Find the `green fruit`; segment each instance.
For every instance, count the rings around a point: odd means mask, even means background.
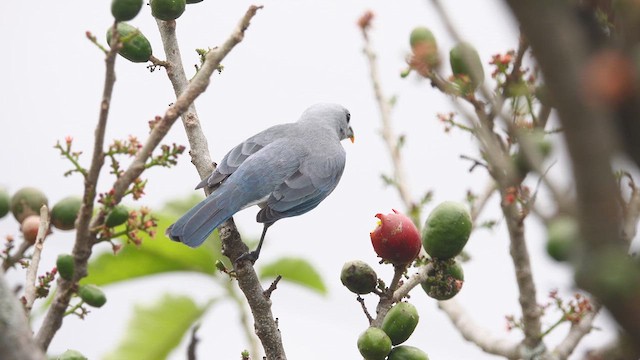
[[[119,54],[128,60],[136,63],[147,62],[152,54],[152,48],[148,40],[140,31],[140,30],[124,22],[119,22],[117,25],[117,29],[122,43],[122,47],[119,51]],[[107,32],[107,42],[111,45],[112,31],[111,26]]]
[[[464,204],[450,201],[446,201],[437,206],[430,214],[426,221],[422,236],[423,245],[426,251],[432,258],[443,259],[453,258],[460,253],[466,244],[470,235],[472,228],[471,217]]]
[[[55,204],[51,211],[51,224],[55,227],[61,230],[70,230],[75,228],[75,222],[82,204],[82,198],[75,196],[70,196],[61,200]]]
[[[4,188],[0,188],[0,218],[2,218],[7,215],[10,209],[10,198],[9,194]]]
[[[365,360],[384,360],[391,350],[392,345],[391,341],[385,332],[378,328],[370,327],[359,336],[357,343],[358,350]]]
[[[129,216],[129,211],[125,206],[121,205],[116,205],[112,210],[107,216],[105,220],[105,225],[108,227],[114,227],[123,224],[128,220]]]
[[[95,285],[90,284],[81,286],[78,290],[78,294],[83,301],[90,306],[98,308],[103,306],[107,300],[105,295],[103,291]]]
[[[48,200],[45,194],[41,191],[32,187],[25,187],[16,192],[12,197],[10,203],[11,212],[19,223],[23,223],[24,219],[31,215],[39,215],[41,206],[44,205],[48,205]]]
[[[405,302],[400,302],[392,307],[384,318],[381,328],[390,338],[392,345],[397,345],[402,343],[410,337],[418,323],[419,317],[417,310],[412,304]]]
[[[185,6],[186,4],[185,0],[151,0],[150,3],[152,14],[155,18],[166,21],[174,20],[180,17],[185,10]]]
[[[410,37],[410,45],[412,49],[420,44],[425,43],[429,43],[435,45],[436,41],[434,36],[432,32],[428,28],[424,27],[417,27],[412,30]]]
[[[136,16],[137,16],[141,9],[143,4],[143,0],[112,0],[111,7],[111,11],[116,21],[127,21],[132,20]]]
[[[427,354],[423,351],[417,348],[412,346],[403,345],[399,346],[393,348],[387,359],[388,360],[429,360]]]
[[[428,296],[440,301],[450,299],[459,293],[464,282],[464,273],[460,264],[453,260],[446,261],[435,261],[433,268],[428,274],[429,278],[420,284]]]
[[[342,269],[340,277],[342,284],[355,294],[367,294],[373,291],[377,285],[377,275],[373,268],[363,261],[357,260],[346,262]]]
[[[72,280],[75,269],[75,264],[74,257],[69,254],[60,254],[57,258],[56,264],[57,272],[63,279],[68,280]]]
[[[414,57],[413,63],[419,67],[425,65],[429,68],[436,68],[440,63],[440,59],[436,40],[432,32],[427,27],[415,27],[410,35],[410,43]]]
[[[461,76],[465,76],[469,78],[471,89],[466,89],[471,91],[475,90],[484,80],[484,73],[481,61],[478,53],[473,46],[465,42],[461,42],[450,50],[450,64],[454,75]]]
[[[568,261],[574,251],[579,239],[579,228],[577,222],[573,218],[566,216],[560,216],[550,221],[547,227],[547,238],[546,249],[549,255],[556,261]]]
[[[56,359],[59,360],[88,360],[88,358],[86,357],[81,353],[75,350],[67,350]]]

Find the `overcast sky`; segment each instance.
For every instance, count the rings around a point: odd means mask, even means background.
[[[307,106],[317,102],[338,102],[350,109],[356,144],[345,142],[348,163],[340,185],[322,205],[304,216],[284,220],[270,228],[260,260],[266,262],[286,255],[306,257],[320,270],[331,292],[325,298],[294,285],[281,284],[272,299],[289,359],[357,359],[356,338],[368,325],[354,296],[339,283],[339,272],[345,260],[362,259],[375,266],[378,273],[389,281],[391,270],[378,264],[370,245],[369,233],[375,226],[374,214],[403,208],[397,194],[381,182],[379,174],[390,173],[390,163],[379,134],[380,121],[373,95],[356,20],[368,8],[376,14],[371,35],[378,57],[384,91],[399,98],[393,114],[396,132],[407,135],[404,153],[411,190],[415,199],[432,189],[436,195],[425,213],[443,200],[463,200],[468,189],[481,193],[489,179],[480,168],[469,174],[469,164],[458,155],[477,155],[472,139],[464,132],[445,133],[435,114],[453,110],[448,99],[417,78],[399,79],[409,50],[408,35],[415,25],[429,26],[436,35],[446,64],[452,41],[428,1],[338,1],[284,0],[263,2],[264,7],[253,20],[245,38],[224,61],[224,72],[215,75],[209,89],[195,102],[215,161],[220,159],[234,145],[270,125],[294,121]],[[58,141],[72,135],[75,148],[85,152],[81,163],[88,165],[104,75],[103,54],[85,38],[85,31],[92,31],[101,41],[112,20],[109,10],[110,1],[0,1],[0,32],[3,36],[0,132],[0,184],[13,192],[26,185],[43,189],[52,204],[65,196],[82,193],[80,176],[62,177],[69,166],[52,147]],[[116,344],[135,303],[149,303],[166,292],[189,294],[201,302],[221,292],[205,277],[179,274],[107,287],[108,306],[92,312],[86,321],[68,319],[50,346],[51,354],[73,348],[96,360]],[[506,333],[504,315],[519,314],[516,285],[503,223],[493,231],[480,230],[473,233],[467,248],[473,259],[464,266],[466,283],[458,299],[492,334],[518,339],[518,335]],[[145,139],[148,120],[163,112],[175,98],[164,71],[148,72],[143,65],[117,59],[117,80],[106,139],[123,138],[131,134]],[[517,29],[500,1],[455,0],[446,3],[461,35],[476,46],[485,65],[492,55],[517,46]],[[214,47],[223,41],[251,3],[246,1],[207,1],[189,6],[178,22],[178,35],[189,77],[198,60],[194,48]],[[421,322],[408,344],[421,347],[434,359],[493,359],[463,339],[437,309],[436,302],[416,288],[411,301],[420,310]],[[237,359],[246,346],[233,304],[223,301],[209,312],[200,331],[200,354],[203,359]],[[187,155],[181,158],[178,167],[151,169],[143,205],[158,206],[171,199],[192,194],[199,178]],[[571,294],[571,277],[567,267],[551,262],[543,252],[544,237],[538,222],[530,219],[530,249],[540,302],[546,301],[546,293],[558,287]],[[133,22],[152,42],[155,57],[164,58],[156,25],[147,6]],[[42,269],[51,268],[58,253],[71,251],[71,235],[55,233],[45,248]],[[248,209],[236,216],[236,222],[245,236],[258,237],[263,227],[255,222],[256,209]],[[16,234],[18,224],[11,216],[0,220],[0,235]],[[165,141],[188,144],[179,121]],[[586,344],[599,344],[610,338],[611,333],[597,332],[586,337]],[[560,150],[554,176],[561,181],[567,176]],[[105,173],[97,191],[105,191],[113,180]],[[495,200],[486,218],[501,220]],[[22,281],[23,272],[10,272],[12,282]],[[171,358],[184,359],[185,343]],[[557,320],[557,314],[544,319],[547,326]],[[561,338],[567,328],[562,326],[555,339]]]

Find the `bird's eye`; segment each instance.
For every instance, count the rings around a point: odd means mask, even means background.
[[[347,123],[349,123],[350,119],[351,116],[349,112],[346,113]]]

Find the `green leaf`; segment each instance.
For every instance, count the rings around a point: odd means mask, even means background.
[[[143,239],[142,244],[138,247],[126,243],[117,255],[110,253],[105,253],[92,257],[88,269],[88,276],[82,280],[81,284],[91,283],[98,285],[104,285],[162,273],[181,271],[197,272],[212,275],[216,275],[215,264],[216,260],[222,259],[220,244],[217,235],[211,235],[202,246],[194,249],[179,243],[170,240],[164,235],[166,228],[177,219],[170,217],[159,214],[153,214],[158,220],[157,238],[153,239],[145,234],[141,235]]]
[[[283,280],[302,285],[323,295],[327,295],[327,289],[320,275],[315,269],[307,260],[299,258],[282,258],[272,263],[265,265],[260,268],[260,279],[273,278],[281,274]]]
[[[134,311],[134,315],[130,320],[126,331],[119,345],[110,353],[105,356],[103,360],[118,360],[125,359],[150,360],[165,359],[172,350],[179,345],[182,339],[194,322],[199,320],[213,302],[211,301],[203,306],[198,306],[191,298],[184,296],[166,295],[158,302],[150,306],[136,305]]]

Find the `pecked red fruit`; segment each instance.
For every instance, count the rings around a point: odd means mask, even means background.
[[[421,245],[421,239],[419,231],[409,217],[400,213],[394,209],[393,212],[385,215],[379,213],[375,215],[379,220],[379,224],[370,234],[372,244],[376,253],[383,259],[397,265],[409,263],[415,259],[420,251]]]

